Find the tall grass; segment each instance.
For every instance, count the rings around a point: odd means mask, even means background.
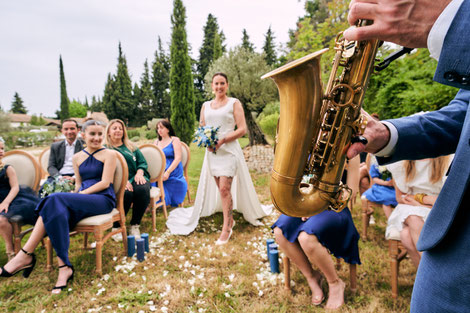
[[[247,223],[240,214],[234,214],[237,224],[229,244],[221,247],[214,245],[222,225],[222,217],[220,213],[207,218],[202,218],[195,232],[188,236],[170,236],[166,229],[163,215],[160,211],[157,218],[157,232],[152,233],[150,214],[145,215],[141,229],[151,235],[151,250],[143,263],[124,257],[122,245],[111,240],[104,245],[103,260],[103,277],[95,275],[95,254],[93,250],[86,251],[82,249],[82,235],[71,237],[70,258],[76,269],[75,281],[60,296],[52,296],[49,291],[56,282],[57,268],[49,273],[45,271],[45,249],[40,245],[36,251],[38,263],[30,278],[26,279],[19,276],[8,279],[0,278],[0,310],[7,312],[127,312],[204,312],[311,312],[324,311],[321,307],[310,306],[311,296],[304,277],[292,265],[292,295],[283,289],[283,275],[269,274],[265,251],[265,240],[272,237],[270,226],[277,218],[278,212],[263,219],[264,226],[255,227]],[[409,312],[409,304],[415,270],[409,260],[404,260],[400,267],[399,289],[400,295],[397,300],[392,300],[391,295],[388,245],[384,237],[385,219],[382,213],[375,212],[377,224],[369,228],[370,240],[359,242],[362,265],[358,267],[358,291],[353,295],[349,290],[349,269],[344,263],[339,272],[341,278],[347,283],[346,303],[339,312]],[[191,195],[194,200],[204,153],[203,150],[191,145],[191,161],[189,169]],[[265,203],[269,202],[269,174],[252,173],[254,184],[261,201]],[[360,226],[360,203],[352,211],[355,224]],[[6,264],[6,255],[0,252],[0,264]],[[4,244],[0,240],[0,251],[4,251]]]

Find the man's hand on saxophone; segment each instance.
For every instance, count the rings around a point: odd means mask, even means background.
[[[361,27],[357,27],[353,26],[343,32],[343,34],[346,39],[351,41],[377,39],[385,41],[393,42],[400,45],[413,48],[427,47],[427,41],[430,30],[439,16],[451,0],[396,0],[352,0],[350,3],[350,8],[348,19],[350,25],[355,25],[359,19],[365,19],[374,21],[372,25]]]
[[[381,122],[371,117],[368,113],[361,109],[361,114],[367,119],[367,124],[363,134],[361,135],[367,140],[366,144],[359,142],[355,142],[351,144],[347,151],[347,156],[350,160],[360,153],[364,151],[371,153],[375,153],[383,149],[388,143],[390,139],[390,132],[387,126]]]

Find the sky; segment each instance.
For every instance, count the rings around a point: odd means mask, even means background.
[[[127,60],[130,74],[133,82],[139,82],[145,60],[152,64],[160,35],[167,52],[171,39],[171,16],[173,8],[173,0],[84,0],[78,1],[56,0],[27,0],[13,1],[1,0],[0,5],[0,105],[5,111],[10,109],[14,94],[18,92],[30,114],[42,114],[46,116],[55,116],[55,111],[59,109],[60,97],[59,72],[59,55],[62,55],[68,95],[70,99],[91,100],[92,95],[102,96],[107,75],[116,72],[119,41]],[[191,50],[190,54],[195,59],[199,58],[199,50],[203,37],[203,29],[209,12],[216,17],[220,28],[225,33],[227,48],[233,48],[241,43],[242,31],[245,28],[257,51],[261,51],[265,35],[270,25],[274,33],[276,46],[288,42],[288,29],[295,29],[297,18],[304,15],[304,1],[292,0],[183,0],[186,9],[187,21],[186,29]]]

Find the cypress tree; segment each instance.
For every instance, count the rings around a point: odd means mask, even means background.
[[[194,130],[195,119],[194,106],[194,86],[193,77],[191,69],[191,60],[188,53],[188,47],[186,29],[186,15],[182,0],[174,0],[174,6],[173,13],[171,17],[172,27],[171,58],[170,83],[171,109],[171,121],[178,137],[184,142],[188,144],[191,142]]]
[[[67,94],[66,87],[65,74],[64,76],[63,64],[61,56],[60,57],[59,61],[60,71],[60,118],[62,121],[70,117],[69,110],[69,100]]]
[[[27,110],[22,99],[19,95],[18,92],[15,92],[13,100],[11,107],[11,112],[13,113],[22,114],[26,114],[27,112]]]
[[[97,99],[97,97],[93,95],[91,100],[91,104],[90,108],[89,108],[91,112],[102,112],[103,110],[103,106],[102,102],[99,97]]]
[[[133,113],[135,109],[132,92],[132,82],[129,74],[127,65],[127,61],[125,57],[122,52],[120,41],[119,43],[119,53],[118,60],[117,73],[115,77],[115,87],[114,91],[115,103],[115,115],[111,116],[111,118],[117,118],[121,119],[126,123],[134,123],[134,118]]]
[[[270,26],[265,36],[265,42],[263,47],[264,55],[265,53],[264,58],[267,64],[270,66],[274,65],[277,61],[277,58],[275,49],[274,38],[275,38]]]
[[[241,46],[245,49],[250,52],[254,52],[254,45],[250,42],[248,33],[247,33],[246,29],[243,29],[242,45]]]
[[[119,114],[117,111],[116,99],[115,94],[115,80],[112,74],[108,73],[107,81],[106,81],[103,98],[102,99],[102,108],[104,112],[108,117],[110,119],[118,118]]]
[[[155,53],[155,58],[154,62],[152,66],[152,88],[154,100],[153,105],[152,112],[152,116],[158,117],[169,118],[171,117],[170,99],[169,89],[170,83],[170,65],[169,58],[164,51],[160,37],[158,39],[158,49]]]
[[[149,69],[147,60],[145,60],[144,65],[144,71],[141,77],[140,84],[139,106],[140,124],[141,125],[145,124],[146,121],[151,119],[156,116],[152,115],[152,111],[154,100],[154,96],[152,90],[152,85],[150,80]]]

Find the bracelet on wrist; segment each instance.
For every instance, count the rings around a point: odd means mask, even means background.
[[[425,205],[424,201],[424,197],[428,195],[423,193],[419,193],[415,195],[414,194],[414,199],[418,202],[423,205]]]

